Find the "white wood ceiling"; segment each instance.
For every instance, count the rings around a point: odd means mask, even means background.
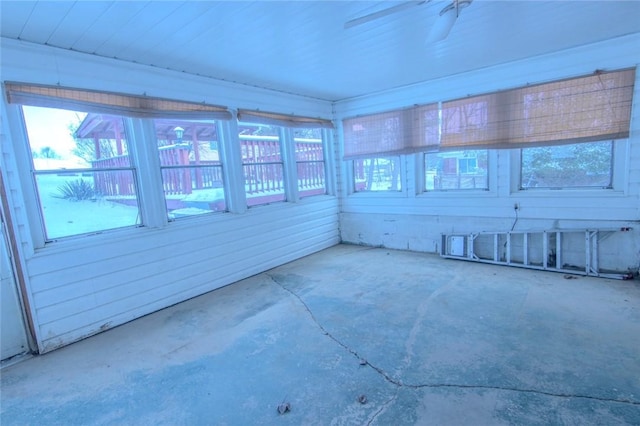
[[[462,12],[448,38],[427,46],[425,39],[439,12],[448,2],[432,1],[357,27],[344,29],[344,22],[361,15],[394,5],[396,2],[332,1],[65,1],[4,1],[0,3],[0,35],[5,37],[196,74],[328,100],[339,100],[560,50],[628,34],[640,32],[640,1],[510,1],[476,0]]]

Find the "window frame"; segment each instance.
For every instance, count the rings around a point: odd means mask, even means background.
[[[127,113],[126,106],[121,115],[124,125],[122,131],[126,136],[129,157],[136,184],[139,219],[136,225],[50,239],[45,236],[44,219],[40,208],[37,190],[32,174],[32,155],[24,118],[21,107],[30,103],[10,102],[4,97],[1,105],[11,139],[11,151],[18,170],[16,181],[23,201],[25,221],[22,226],[29,235],[29,245],[34,251],[45,247],[68,247],[76,245],[95,244],[102,241],[121,238],[131,234],[133,227],[139,232],[145,228],[149,230],[174,226],[184,227],[196,222],[204,223],[201,217],[206,216],[215,222],[223,216],[218,214],[216,220],[209,215],[192,215],[188,217],[198,219],[174,221],[168,219],[154,119],[161,119],[170,117],[184,119],[212,119],[217,123],[220,158],[226,202],[226,212],[240,214],[247,212],[246,195],[244,189],[244,177],[238,133],[238,110],[206,104],[194,104],[186,101],[156,98],[151,98],[151,103],[168,101],[169,107],[179,108],[183,102],[188,109],[195,106],[196,112],[146,109],[143,114]],[[284,202],[274,203],[282,205],[299,201],[297,190],[296,161],[292,135],[290,141],[286,136],[288,129],[299,127],[320,127],[322,134],[323,160],[325,177],[324,195],[335,196],[335,184],[337,177],[329,172],[335,165],[332,139],[334,128],[330,121],[325,119],[303,119],[286,121],[293,123],[291,127],[278,123],[282,158],[283,180],[286,186]],[[38,106],[56,109],[67,109],[63,100],[44,97],[45,105]],[[103,105],[95,108],[74,108],[80,111],[104,113]],[[117,96],[139,98],[134,95],[112,93]],[[209,111],[200,110],[211,107],[216,109],[213,117]],[[76,105],[85,105],[80,101]]]
[[[241,172],[243,178],[241,187],[244,193],[246,208],[251,208],[291,201],[293,197],[291,179],[290,180],[291,172],[288,166],[291,162],[287,139],[288,139],[286,130],[280,125],[270,124],[266,126],[276,127],[278,133],[277,137],[278,141],[280,161],[275,161],[252,163],[245,163],[242,151],[242,140],[238,131],[236,143],[240,154]],[[249,201],[250,198],[246,188],[247,177],[245,171],[245,166],[272,165],[277,165],[281,165],[282,171],[282,193],[285,199],[263,202],[256,204],[250,204]],[[265,126],[265,124],[238,121],[236,126]]]
[[[358,194],[362,195],[369,194],[373,194],[373,196],[380,194],[389,196],[400,195],[404,196],[408,192],[407,183],[405,179],[407,169],[406,164],[407,155],[374,155],[376,156],[365,157],[343,161],[347,164],[348,176],[348,194]],[[378,158],[397,159],[399,168],[398,174],[398,178],[400,186],[399,190],[392,189],[386,190],[362,190],[358,191],[356,188],[355,162],[362,160],[370,160]]]
[[[222,130],[222,124],[221,120],[211,118],[212,122],[207,124],[215,128],[217,139],[218,162],[221,164],[210,165],[212,164],[196,164],[174,165],[163,165],[160,156],[161,147],[158,145],[156,120],[161,118],[153,118],[154,130],[154,136],[153,143],[159,160],[158,165],[160,169],[161,189],[164,202],[164,208],[169,222],[187,219],[195,216],[206,215],[217,213],[224,213],[229,211],[228,194],[228,187],[226,179],[225,166],[225,158],[222,151],[225,144],[223,139]],[[219,173],[222,180],[223,199],[225,208],[222,210],[212,210],[198,214],[186,214],[182,216],[176,216],[169,212],[167,194],[164,188],[166,183],[163,176],[164,170],[189,170],[189,173],[207,168],[219,168]],[[185,122],[191,121],[197,122],[202,120],[181,119]],[[192,203],[196,204],[199,202],[195,201]],[[193,150],[193,146],[189,149]],[[205,142],[204,140],[199,142]]]
[[[327,129],[320,129],[320,144],[322,148],[322,160],[298,160],[296,156],[296,139],[294,133],[296,129],[289,127],[286,131],[285,141],[290,147],[292,163],[290,169],[289,176],[292,176],[291,200],[297,202],[303,199],[319,196],[326,195],[330,193],[328,174],[328,164]],[[305,191],[300,190],[300,177],[298,173],[298,168],[299,164],[317,164],[322,162],[322,168],[324,175],[324,192],[320,194],[314,194],[302,196],[300,194]]]
[[[512,149],[510,153],[510,160],[511,194],[523,195],[528,197],[545,196],[562,193],[562,196],[583,196],[597,193],[601,195],[607,194],[628,195],[628,184],[630,145],[629,139],[618,139],[612,141],[613,147],[612,152],[613,154],[611,184],[611,188],[601,187],[570,187],[548,188],[521,188],[522,164],[521,149]]]
[[[37,221],[32,223],[37,223],[39,228],[37,232],[38,240],[45,244],[71,239],[145,226],[144,218],[142,214],[142,205],[140,194],[139,172],[135,158],[132,152],[133,138],[127,131],[125,123],[129,117],[119,116],[123,124],[124,142],[127,147],[127,155],[129,166],[121,166],[109,168],[102,167],[98,168],[88,167],[37,169],[34,160],[27,122],[24,111],[24,107],[34,107],[28,105],[16,104],[9,106],[8,110],[15,108],[17,122],[21,129],[20,133],[23,138],[20,144],[24,147],[28,167],[24,168],[26,176],[28,172],[28,181],[32,191],[34,207],[32,217],[37,217]],[[126,171],[131,173],[131,184],[133,188],[137,213],[135,223],[111,228],[105,228],[58,236],[49,235],[54,224],[48,224],[40,188],[38,181],[38,176],[57,175],[64,173],[80,174],[79,180],[85,173],[108,173]],[[81,109],[71,110],[62,108],[42,106],[34,108],[53,110],[55,111],[62,110],[84,113]]]
[[[497,162],[497,150],[491,149],[476,149],[472,151],[486,151],[487,153],[487,161],[486,174],[487,184],[486,188],[460,188],[432,190],[427,190],[426,179],[426,167],[427,155],[432,154],[437,154],[437,152],[424,152],[417,156],[417,160],[420,164],[418,166],[418,172],[417,177],[419,181],[418,186],[419,192],[431,194],[456,193],[472,194],[477,193],[484,193],[492,191],[492,186],[496,180],[496,173],[492,173],[492,168]],[[472,150],[459,150],[462,151],[470,151]]]
[[[460,198],[461,196],[474,198],[479,197],[493,197],[498,196],[498,178],[499,162],[505,161],[503,157],[507,151],[495,149],[487,149],[487,181],[488,185],[486,189],[460,189],[438,190],[426,190],[426,165],[425,161],[426,152],[419,153],[415,155],[415,166],[416,172],[415,176],[416,182],[416,194],[417,198]]]
[[[52,243],[76,244],[72,241],[86,241],[85,237],[112,236],[133,228],[162,228],[168,224],[153,118],[213,119],[218,122],[231,122],[234,116],[232,111],[227,108],[206,103],[195,103],[177,99],[148,97],[122,93],[23,83],[3,82],[4,95],[2,101],[3,119],[5,111],[7,126],[11,136],[12,150],[19,171],[18,182],[25,205],[25,227],[30,235],[34,251]],[[33,161],[26,123],[22,110],[22,106],[34,106],[91,113],[117,115],[123,120],[123,132],[126,136],[128,154],[135,184],[138,210],[138,218],[135,225],[51,238],[46,236],[45,221],[33,172]],[[225,184],[225,193],[228,193],[228,184]],[[121,105],[113,100],[121,100]]]

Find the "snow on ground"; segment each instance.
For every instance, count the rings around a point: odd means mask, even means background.
[[[39,175],[37,179],[48,239],[54,239],[68,236],[99,232],[105,230],[140,225],[139,211],[137,207],[99,197],[93,200],[73,201],[56,197],[60,192],[59,187],[68,182],[80,179],[93,183],[92,177],[71,173],[66,176],[51,174]],[[179,200],[185,204],[185,208],[177,209],[170,212],[169,217],[176,218],[213,212],[207,208],[211,205],[225,199],[224,188],[212,188],[200,190],[194,190],[192,194],[185,195],[181,194],[167,195],[167,200]],[[270,197],[275,201],[280,196],[284,197],[284,190],[258,192],[247,196],[249,206],[261,203]],[[131,196],[121,197],[110,197],[112,200],[118,198],[129,200],[136,199]]]
[[[38,175],[38,189],[45,220],[48,239],[53,239],[66,236],[97,232],[104,230],[136,225],[139,221],[138,208],[102,199],[78,201],[72,201],[55,197],[59,194],[59,187],[67,182],[82,178],[78,175],[62,176],[52,175]],[[92,182],[91,177],[83,177],[87,181]]]
[[[226,199],[225,198],[224,193],[224,188],[211,188],[207,189],[199,190],[195,190],[190,194],[185,196],[180,194],[180,199],[183,201],[206,202],[214,202]]]

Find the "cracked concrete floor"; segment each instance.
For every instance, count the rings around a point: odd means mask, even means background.
[[[559,274],[441,259],[434,255],[340,245],[145,317],[51,353],[26,360],[1,371],[1,421],[3,425],[25,424],[310,425],[546,425],[553,424],[586,425],[640,424],[640,286],[637,281],[619,281],[581,277],[570,281]],[[278,415],[277,406],[289,402],[292,411]],[[365,394],[365,405],[357,399]]]

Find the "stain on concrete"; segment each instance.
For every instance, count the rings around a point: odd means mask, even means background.
[[[640,336],[640,287],[617,281],[588,278],[567,281],[557,274],[443,260],[432,255],[348,246],[337,246],[156,313],[75,344],[3,369],[0,377],[2,400],[0,415],[3,424],[198,424],[331,425],[494,424],[640,424],[640,342],[630,336]],[[280,416],[276,408],[285,401],[291,404],[291,411]],[[359,403],[359,395],[366,395],[366,404]]]

